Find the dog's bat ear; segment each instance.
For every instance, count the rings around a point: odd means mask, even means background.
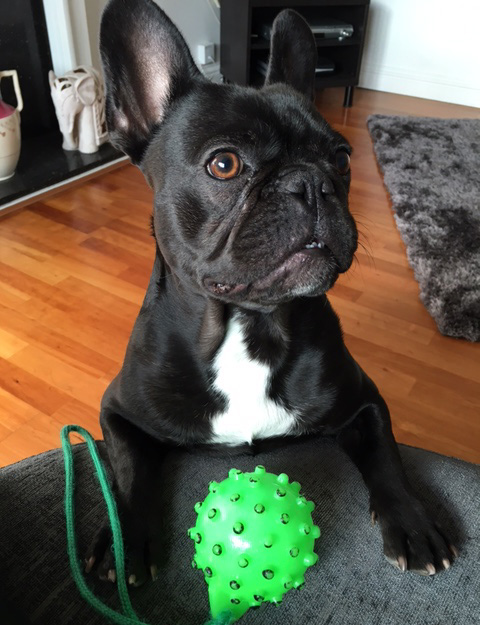
[[[171,105],[189,91],[196,81],[204,80],[194,62],[184,39],[177,28],[160,8],[151,0],[111,0],[103,13],[100,34],[100,48],[106,86],[106,109],[107,123],[112,143],[127,154],[135,164],[139,163],[155,129],[161,124]]]
[[[271,39],[271,50],[265,85],[277,83],[286,83],[313,100],[315,93],[315,71],[317,60],[317,50],[314,36],[306,20],[294,10],[286,9],[279,13],[273,23]]]

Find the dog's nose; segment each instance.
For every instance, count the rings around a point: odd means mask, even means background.
[[[295,195],[299,195],[304,196],[306,191],[305,181],[302,177],[298,176],[288,178],[284,183],[285,190]]]
[[[320,190],[323,197],[325,198],[330,195],[334,195],[335,191],[334,186],[331,180],[327,177],[325,177],[321,184]]]
[[[332,180],[326,174],[312,175],[306,172],[294,172],[289,175],[285,176],[282,181],[284,190],[302,198],[310,207],[315,208],[324,201],[328,200],[328,197],[335,194],[335,189]]]

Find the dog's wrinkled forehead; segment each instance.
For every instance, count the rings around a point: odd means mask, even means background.
[[[224,85],[206,84],[196,90],[171,113],[154,138],[147,153],[145,168],[159,166],[167,151],[171,159],[193,165],[212,152],[221,148],[239,149],[255,157],[259,164],[274,161],[299,161],[320,158],[331,153],[339,144],[346,144],[345,140],[327,124],[311,103],[291,88],[283,85],[276,85],[259,90]]]

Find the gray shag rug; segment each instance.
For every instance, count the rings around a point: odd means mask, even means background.
[[[372,115],[367,121],[378,163],[383,171],[385,184],[391,197],[397,226],[406,245],[408,258],[420,287],[420,297],[442,333],[454,337],[462,337],[472,341],[480,341],[480,119],[443,119]]]
[[[219,458],[180,450],[171,452],[159,473],[162,488],[156,489],[163,502],[163,523],[159,525],[163,543],[164,560],[159,567],[159,579],[130,592],[138,615],[153,625],[202,625],[208,618],[207,589],[201,571],[192,569],[193,544],[186,532],[195,522],[194,503],[206,497],[210,480],[222,481],[232,466],[249,472],[259,463],[275,474],[283,472],[301,483],[303,492],[317,504],[313,514],[314,522],[320,526],[322,535],[315,545],[320,561],[307,571],[304,590],[287,592],[281,605],[263,604],[258,610],[249,610],[238,624],[248,625],[478,625],[480,612],[480,466],[412,448],[399,446],[406,471],[424,501],[461,550],[459,557],[450,570],[433,577],[424,577],[409,573],[402,574],[384,560],[379,526],[371,527],[367,491],[358,472],[343,452],[328,439],[307,439],[290,442],[287,446],[256,455],[241,455]],[[0,470],[0,625],[105,625],[106,621],[82,600],[72,579],[66,552],[66,536],[63,505],[64,471],[61,451],[55,450]],[[74,447],[76,490],[76,527],[80,552],[84,554],[89,541],[103,519],[104,509],[98,483],[84,445]],[[115,608],[120,609],[115,587],[90,575],[88,582],[98,596]]]

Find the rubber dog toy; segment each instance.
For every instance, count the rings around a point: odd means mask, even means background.
[[[208,587],[210,607],[213,618],[230,611],[232,615],[232,622],[238,619],[251,607],[258,606],[267,601],[279,604],[286,592],[292,588],[300,589],[304,585],[306,569],[317,562],[318,557],[314,552],[314,542],[320,535],[320,530],[313,522],[311,514],[315,505],[300,494],[300,484],[296,482],[289,483],[288,475],[267,473],[263,466],[257,466],[254,472],[244,473],[236,469],[231,469],[228,478],[219,483],[210,482],[209,493],[205,500],[196,504],[195,509],[198,515],[196,525],[187,532],[195,544],[195,555],[191,565],[203,571]]]
[[[254,473],[244,473],[232,468],[228,478],[219,484],[211,482],[209,488],[210,492],[204,502],[194,505],[198,515],[196,527],[188,531],[196,545],[196,554],[193,561],[194,567],[203,569],[208,585],[211,610],[214,618],[204,625],[229,625],[242,616],[250,606],[259,606],[264,600],[279,604],[288,589],[302,587],[306,569],[318,560],[313,548],[315,539],[320,536],[320,529],[312,523],[311,514],[315,505],[301,496],[298,482],[289,483],[286,474],[274,475],[266,472],[264,467],[257,466]],[[61,432],[65,469],[65,512],[67,535],[67,548],[72,574],[81,596],[108,621],[121,625],[148,625],[136,615],[130,600],[126,583],[123,539],[115,500],[93,437],[82,426],[66,425]],[[106,504],[113,537],[113,546],[119,596],[123,614],[116,612],[93,594],[84,577],[78,554],[74,518],[74,472],[72,446],[69,437],[71,432],[77,433],[85,440]]]

